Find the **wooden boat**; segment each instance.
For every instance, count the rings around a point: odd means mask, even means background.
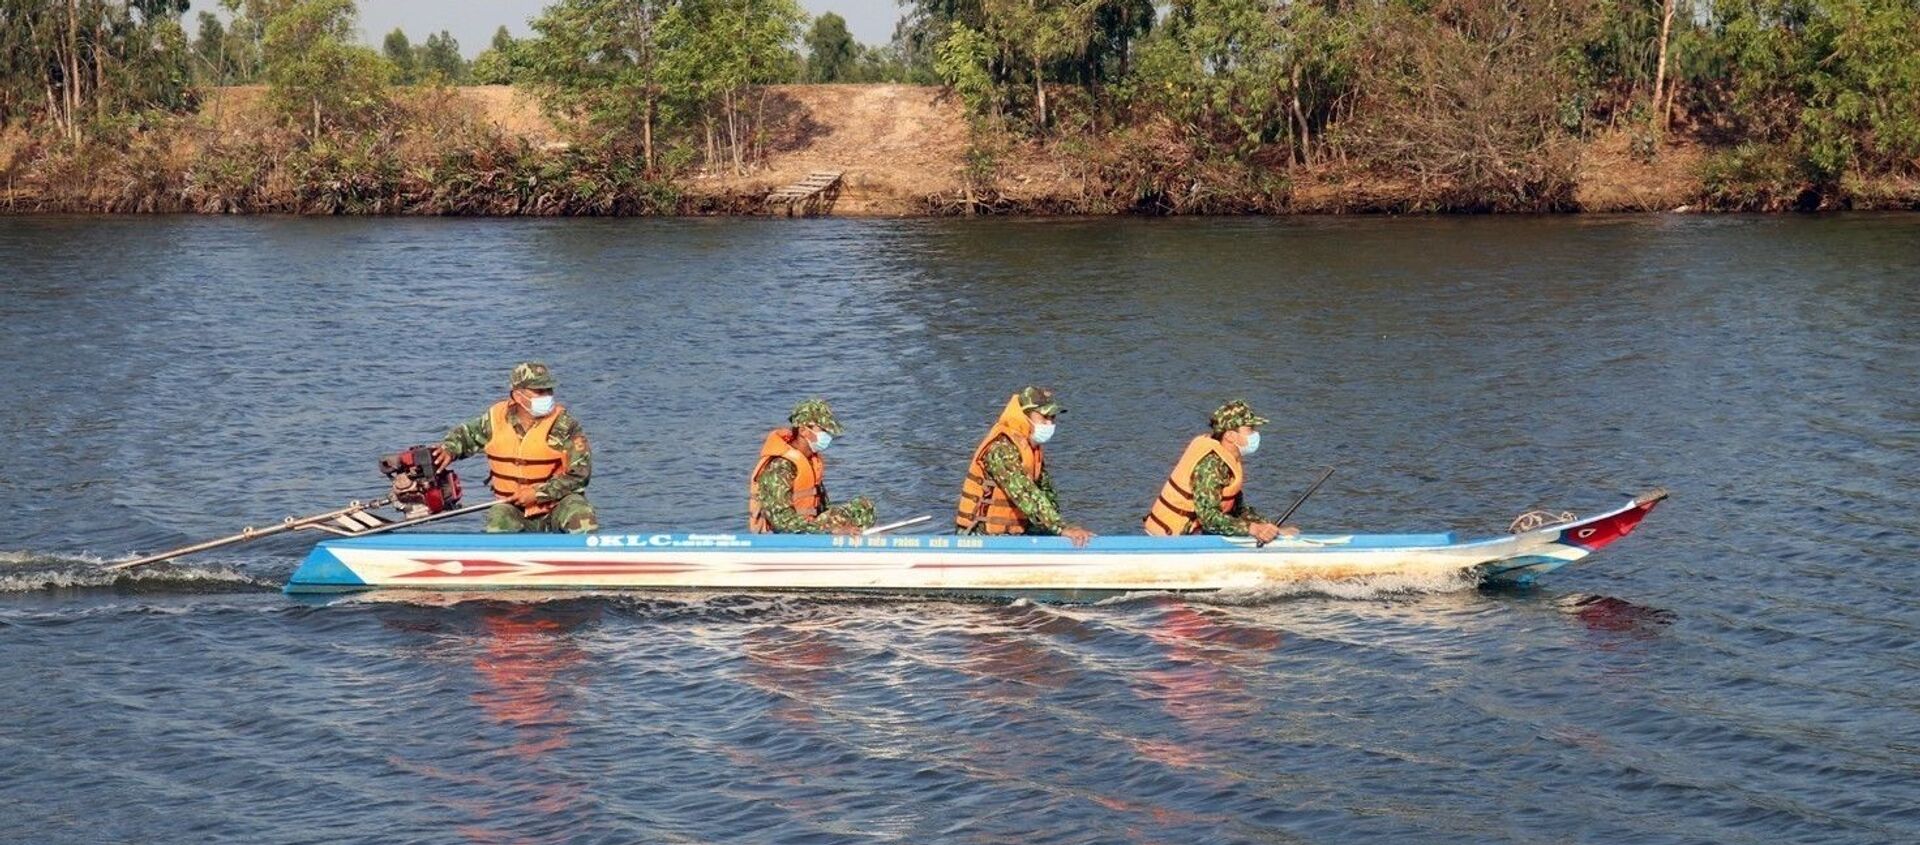
[[[1513,534],[1461,541],[1453,533],[1309,535],[1259,546],[1251,538],[1099,536],[1080,549],[1059,537],[922,535],[857,537],[808,535],[605,533],[588,535],[388,534],[318,543],[286,585],[289,594],[374,589],[467,590],[578,590],[851,591],[1081,600],[1128,592],[1251,589],[1293,581],[1412,574],[1473,573],[1486,581],[1523,585],[1627,536],[1667,493],[1656,489],[1606,513]]]

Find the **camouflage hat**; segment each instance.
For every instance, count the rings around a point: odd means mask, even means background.
[[[1256,415],[1244,400],[1236,399],[1225,403],[1215,410],[1209,420],[1214,433],[1219,433],[1245,426],[1259,427],[1270,422],[1267,418]]]
[[[533,389],[554,389],[556,384],[549,367],[542,362],[524,362],[515,366],[510,375],[510,389],[528,388]]]
[[[1052,389],[1029,385],[1018,392],[1017,397],[1021,409],[1027,411],[1036,411],[1047,417],[1055,416],[1063,411]]]
[[[836,436],[843,433],[842,426],[838,423],[826,401],[818,398],[812,398],[800,402],[789,415],[789,420],[794,426],[815,425],[827,432]]]

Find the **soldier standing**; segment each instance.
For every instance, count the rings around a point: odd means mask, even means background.
[[[1294,526],[1278,526],[1264,519],[1244,501],[1243,490],[1245,474],[1242,460],[1260,447],[1259,427],[1270,421],[1255,414],[1244,400],[1232,400],[1217,408],[1210,417],[1211,433],[1199,435],[1190,442],[1170,474],[1144,522],[1145,532],[1158,537],[1191,534],[1250,536],[1264,544],[1280,536],[1298,536]]]
[[[800,402],[789,416],[790,426],[772,430],[765,439],[749,481],[749,529],[755,533],[817,534],[822,533],[857,534],[874,523],[872,502],[861,496],[844,505],[830,505],[824,480],[825,464],[821,454],[843,430],[825,400],[810,399]]]
[[[956,531],[961,534],[1041,534],[1065,536],[1080,547],[1095,535],[1081,527],[1067,523],[1059,512],[1058,499],[1045,464],[1043,446],[1054,434],[1056,416],[1062,411],[1051,390],[1030,385],[1011,396],[996,422],[974,451],[957,508]]]
[[[491,490],[502,500],[487,510],[485,530],[490,533],[548,532],[584,533],[598,530],[597,515],[583,493],[590,479],[592,463],[590,447],[580,423],[554,400],[555,381],[547,364],[527,361],[512,368],[509,397],[492,405],[488,412],[452,429],[434,450],[436,468],[444,468],[453,461],[481,452],[488,457]]]

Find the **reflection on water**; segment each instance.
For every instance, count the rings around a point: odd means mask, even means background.
[[[458,626],[441,616],[419,616],[411,604],[384,620],[385,627],[423,639],[432,654],[463,656],[474,683],[466,698],[472,709],[449,711],[477,717],[463,728],[445,729],[445,740],[465,744],[466,767],[450,769],[436,754],[418,761],[397,753],[387,759],[392,766],[447,785],[446,804],[465,820],[454,828],[465,841],[477,843],[570,842],[566,833],[528,834],[544,826],[564,829],[566,820],[591,807],[592,786],[556,763],[569,747],[577,716],[570,705],[581,685],[593,683],[590,658],[576,640],[576,633],[599,622],[601,606],[592,602],[518,604],[449,600],[443,606],[461,612]]]
[[[1660,629],[1673,623],[1674,615],[1671,611],[1638,605],[1625,600],[1606,596],[1582,594],[1570,594],[1555,600],[1555,606],[1576,617],[1593,630],[1616,632],[1634,632],[1652,635]]]

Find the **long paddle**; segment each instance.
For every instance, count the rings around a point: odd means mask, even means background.
[[[1335,471],[1335,467],[1329,465],[1319,476],[1293,503],[1290,507],[1277,518],[1272,521],[1274,525],[1283,525],[1304,503],[1310,496],[1314,494]],[[1268,543],[1263,542],[1255,544],[1260,548]]]
[[[1284,524],[1304,503],[1335,471],[1335,467],[1329,465],[1295,502],[1273,522],[1277,525]]]
[[[877,535],[929,521],[934,518],[930,515],[922,515],[915,517],[864,529],[861,533],[862,536],[868,536]]]
[[[413,519],[392,520],[372,513],[373,509],[393,503],[391,496],[364,503],[356,501],[341,509],[302,517],[287,516],[280,523],[257,528],[250,526],[235,534],[105,566],[106,571],[118,571],[168,560],[186,555],[245,542],[289,531],[316,529],[342,536],[362,536],[381,533],[482,510],[493,505],[493,501],[479,502]]]

